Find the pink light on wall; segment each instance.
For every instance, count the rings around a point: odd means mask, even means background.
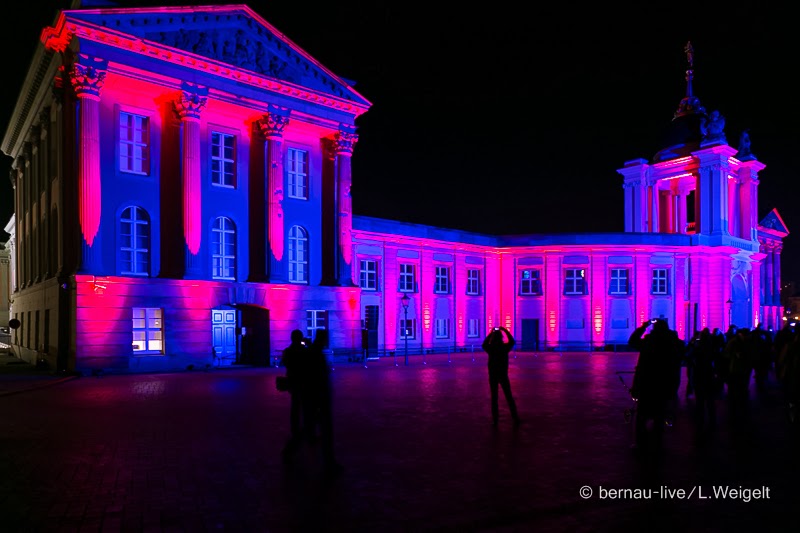
[[[267,144],[267,170],[268,226],[268,237],[270,249],[274,258],[278,261],[283,259],[285,234],[283,205],[284,197],[284,172],[282,150],[283,133],[289,122],[289,118],[285,109],[277,109],[281,112],[270,112],[265,114],[259,122],[260,127]]]
[[[429,332],[431,329],[431,321],[432,323],[431,315],[432,315],[430,302],[426,301],[423,305],[422,316],[423,314],[423,327],[426,332]]]
[[[555,333],[557,329],[557,314],[555,310],[551,309],[548,314],[548,327],[551,333]]]
[[[202,224],[201,201],[201,182],[200,115],[207,102],[207,89],[186,83],[175,103],[175,110],[182,122],[183,128],[183,146],[182,163],[184,234],[186,244],[190,253],[195,255],[199,252],[203,230]]]
[[[84,240],[91,247],[100,225],[101,209],[101,185],[99,127],[99,95],[106,78],[107,61],[84,54],[79,54],[69,74],[77,97],[80,103],[80,144],[78,176],[79,180],[79,219]]]
[[[601,336],[603,331],[603,314],[601,305],[596,305],[594,309],[593,318],[593,324],[594,328],[595,336]]]

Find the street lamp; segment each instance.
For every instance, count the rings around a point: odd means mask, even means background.
[[[727,307],[728,305],[729,317],[729,321],[728,326],[730,327],[732,324],[732,306],[734,302],[730,298],[726,301]]]
[[[401,299],[401,303],[404,311],[404,325],[403,332],[404,336],[405,354],[405,366],[408,366],[408,308],[410,303],[410,299],[408,295],[404,294]]]

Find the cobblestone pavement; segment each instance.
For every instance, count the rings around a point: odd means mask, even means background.
[[[76,378],[40,389],[0,396],[0,531],[166,531],[171,532],[392,531],[797,531],[798,436],[789,423],[776,386],[761,394],[751,389],[748,416],[734,424],[721,397],[717,430],[698,439],[689,417],[693,401],[680,392],[675,424],[666,430],[663,454],[639,459],[631,454],[632,426],[625,423],[623,411],[633,405],[616,372],[633,370],[634,354],[556,354],[520,354],[511,362],[511,384],[525,424],[514,430],[501,393],[500,427],[492,428],[484,356],[428,356],[426,366],[415,358],[410,366],[393,366],[393,359],[334,367],[336,448],[345,473],[334,481],[323,478],[317,448],[307,447],[292,465],[283,465],[279,455],[288,433],[288,395],[275,390],[276,367]],[[769,499],[713,498],[714,487],[769,489]],[[610,499],[607,489],[654,489],[650,499]],[[689,499],[660,493],[661,489],[694,491]],[[593,491],[585,500],[578,492],[585,485]]]

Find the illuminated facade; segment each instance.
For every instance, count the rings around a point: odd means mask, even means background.
[[[658,154],[652,163],[640,159],[624,165],[625,234],[497,237],[352,216],[350,160],[357,141],[355,120],[372,105],[343,79],[330,72],[245,5],[197,8],[93,9],[62,11],[53,26],[44,30],[1,148],[14,159],[15,229],[12,262],[14,276],[11,314],[22,323],[11,338],[25,360],[45,360],[58,371],[95,369],[164,370],[241,363],[262,364],[288,344],[291,329],[330,329],[333,351],[359,351],[363,332],[379,350],[393,351],[406,341],[416,350],[479,345],[487,328],[499,323],[516,332],[524,349],[603,347],[623,343],[635,326],[651,316],[665,317],[683,336],[697,327],[752,326],[757,320],[774,326],[779,315],[780,247],[787,230],[775,211],[759,226],[756,219],[758,172],[764,167],[748,152],[738,151],[697,121],[709,119],[689,90],[673,123],[699,126]]]

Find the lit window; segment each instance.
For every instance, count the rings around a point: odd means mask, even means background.
[[[470,318],[472,319],[468,319],[468,331],[467,336],[472,338],[480,336],[480,323],[479,319],[475,318]]]
[[[132,206],[123,210],[120,219],[120,271],[122,275],[149,276],[150,238],[149,216],[146,211],[140,207]]]
[[[613,295],[625,295],[629,294],[629,282],[628,284],[629,275],[628,277],[629,269],[611,269],[611,279],[609,293]]]
[[[164,354],[162,308],[132,308],[132,322],[133,340],[132,345],[134,353],[143,354]]]
[[[481,295],[480,271],[479,269],[467,269],[467,295]]]
[[[411,264],[399,264],[399,292],[416,292],[415,265]]]
[[[149,119],[144,116],[121,112],[119,127],[119,163],[120,171],[146,175],[149,171]]]
[[[416,330],[416,319],[400,319],[400,339],[414,339]]]
[[[435,321],[435,337],[439,339],[444,339],[449,338],[450,334],[450,319],[446,318],[437,318]]]
[[[436,267],[435,284],[434,291],[435,293],[446,294],[450,292],[450,271],[449,267],[439,266]]]
[[[328,329],[328,312],[325,310],[307,310],[307,338],[314,339],[318,330]]]
[[[289,262],[289,281],[293,283],[308,283],[308,258],[309,254],[308,245],[308,236],[306,230],[299,226],[293,226],[289,232],[289,244],[288,248]]]
[[[586,294],[585,269],[565,269],[564,290],[564,295],[581,295]]]
[[[373,260],[360,260],[360,281],[359,286],[365,290],[377,290],[377,262]]]
[[[212,278],[234,280],[235,276],[236,250],[236,231],[234,223],[228,218],[224,217],[218,217],[215,221],[212,230],[212,237],[211,241],[212,251]]]
[[[211,180],[212,184],[226,187],[233,187],[236,185],[235,180],[235,136],[233,135],[216,132],[212,132],[211,149]]]
[[[541,289],[540,270],[525,269],[520,271],[520,295],[541,295]]]
[[[659,295],[665,295],[669,294],[668,273],[668,269],[664,268],[653,268],[652,289],[652,294]]]
[[[289,148],[287,152],[288,192],[288,197],[299,199],[308,199],[308,151]]]

